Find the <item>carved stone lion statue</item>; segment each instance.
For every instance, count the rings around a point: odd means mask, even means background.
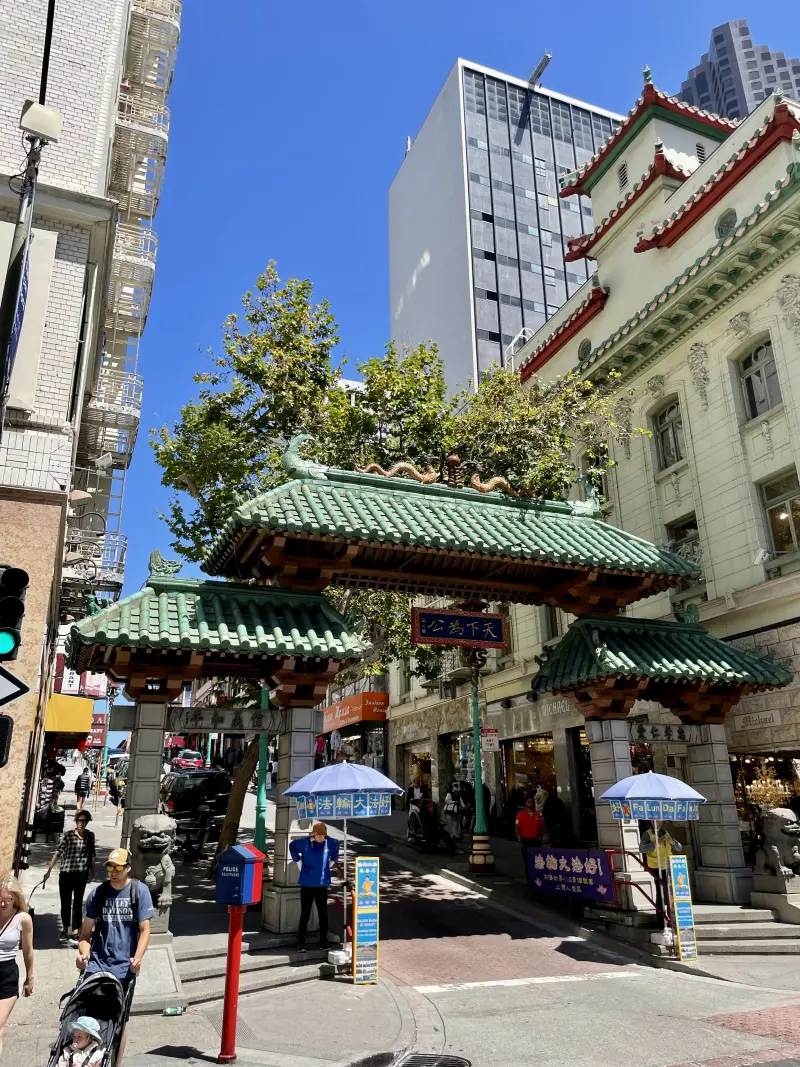
[[[763,827],[764,841],[756,856],[756,872],[760,874],[771,874],[787,878],[800,874],[800,818],[789,808],[774,808],[763,812]]]
[[[176,821],[165,815],[153,814],[140,817],[135,821],[131,837],[131,872],[133,876],[146,884],[151,893],[154,904],[162,915],[167,912],[172,903],[172,884],[175,868],[169,854],[174,845],[177,827]]]

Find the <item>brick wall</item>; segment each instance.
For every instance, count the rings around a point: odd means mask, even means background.
[[[58,108],[64,117],[60,143],[46,147],[40,173],[41,181],[74,190],[101,195],[105,192],[108,150],[120,78],[122,45],[130,0],[59,0],[56,11],[47,98],[47,103]],[[0,83],[5,87],[0,97],[0,170],[16,174],[24,157],[20,143],[19,117],[24,99],[38,99],[47,0],[0,0]]]

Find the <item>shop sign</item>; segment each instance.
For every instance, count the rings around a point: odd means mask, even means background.
[[[761,713],[757,712],[740,714],[733,716],[733,726],[736,731],[742,731],[760,729],[781,725],[781,715],[778,709]]]
[[[386,717],[386,709],[389,703],[389,694],[384,692],[363,692],[337,702],[323,709],[323,733],[326,734],[363,721],[384,721]]]
[[[355,985],[378,982],[379,910],[379,859],[371,857],[358,857],[355,861],[354,929],[353,946],[353,978]]]
[[[508,646],[508,622],[505,615],[455,610],[434,610],[414,607],[412,611],[412,640],[419,644],[472,648],[503,649]]]
[[[320,794],[304,794],[295,797],[297,817],[301,819],[316,817],[334,819],[359,818],[387,816],[391,814],[391,792],[359,791],[350,793]]]
[[[92,748],[102,748],[105,746],[108,726],[108,717],[103,713],[93,713],[92,720],[91,731],[89,737],[89,743]]]
[[[609,800],[612,817],[619,820],[624,819],[667,821],[698,821],[700,800],[666,800],[633,798],[628,800],[614,799]]]
[[[169,706],[167,728],[171,732],[183,734],[190,733],[276,733],[287,729],[285,716],[279,711],[256,708],[230,708],[214,705],[216,706],[188,708]]]
[[[697,959],[697,947],[687,860],[685,856],[671,856],[670,861],[670,874],[673,908],[673,919],[679,959]]]
[[[646,743],[698,743],[700,739],[700,731],[698,726],[681,724],[675,725],[670,724],[632,723],[630,727],[631,740],[635,742]]]
[[[527,852],[529,882],[534,892],[557,894],[610,903],[615,901],[612,856],[605,851],[592,851],[576,848],[530,848]]]
[[[481,752],[500,752],[499,734],[499,730],[495,728],[481,727]]]

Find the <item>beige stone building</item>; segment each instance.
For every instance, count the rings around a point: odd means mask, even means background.
[[[680,591],[660,594],[627,609],[631,615],[665,619],[693,604],[711,633],[800,665],[800,185],[800,106],[773,94],[741,123],[710,115],[656,90],[647,73],[643,95],[603,148],[578,171],[562,178],[562,197],[591,196],[594,230],[567,242],[569,260],[588,259],[591,278],[532,338],[510,345],[506,353],[526,380],[534,373],[550,378],[576,368],[597,382],[618,371],[617,416],[620,426],[648,431],[610,444],[614,465],[606,477],[607,521],[701,562],[702,580]],[[513,644],[502,657],[492,654],[482,683],[483,724],[499,730],[501,752],[483,759],[499,826],[512,788],[555,787],[571,809],[574,828],[584,840],[596,839],[594,798],[585,723],[570,701],[554,697],[532,700],[529,689],[538,669],[534,658],[563,632],[565,620],[555,609],[511,608]],[[747,899],[747,876],[735,836],[735,803],[746,866],[753,861],[750,801],[765,795],[800,805],[800,674],[788,688],[745,698],[725,722],[732,781],[717,780],[719,799],[729,812],[718,831],[719,867],[729,870],[727,886],[705,884],[706,899]],[[429,775],[434,795],[441,798],[452,777],[469,776],[472,758],[467,673],[455,657],[435,690],[427,689],[398,666],[392,675],[388,749],[390,773],[403,783],[413,772]],[[639,705],[632,712],[629,734],[634,769],[654,768],[686,778],[691,746],[676,739],[667,710]],[[695,841],[686,830],[690,856]]]

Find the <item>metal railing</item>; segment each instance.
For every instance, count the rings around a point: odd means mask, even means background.
[[[130,263],[134,265],[151,271],[155,270],[158,245],[158,238],[156,233],[151,229],[128,224],[120,223],[117,228],[114,241],[113,258],[118,263]],[[116,265],[112,262],[112,271]]]
[[[523,327],[505,348],[503,356],[504,367],[515,370],[515,357],[525,345],[535,335],[535,330],[529,327]]]
[[[119,126],[134,132],[140,132],[148,138],[163,138],[164,150],[169,136],[170,114],[169,109],[164,105],[149,103],[138,98],[134,90],[129,90],[121,93],[118,103],[117,122]]]
[[[95,389],[90,404],[96,410],[123,412],[130,416],[140,417],[143,389],[143,379],[141,375],[128,372],[107,369],[101,365]]]
[[[132,0],[132,13],[138,15],[166,19],[179,24],[182,12],[182,0]]]

